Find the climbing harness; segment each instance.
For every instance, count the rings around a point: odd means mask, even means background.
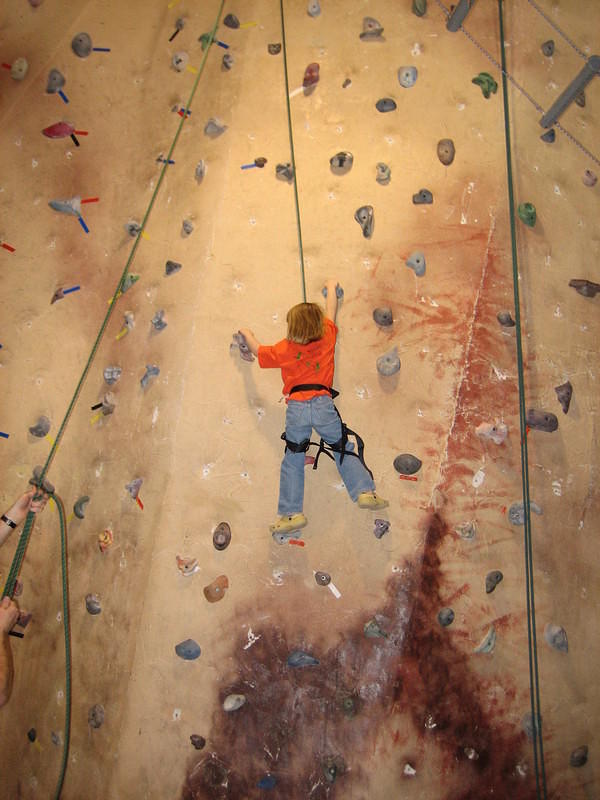
[[[293,442],[286,437],[285,430],[281,435],[281,439],[285,441],[285,452],[290,451],[296,453],[301,452],[306,453],[311,446],[316,446],[318,450],[313,463],[313,470],[317,470],[319,458],[323,454],[335,461],[334,453],[340,453],[340,465],[343,461],[345,456],[349,455],[358,458],[373,480],[373,474],[367,465],[364,458],[364,441],[360,435],[348,427],[343,421],[335,404],[334,409],[341,423],[342,435],[340,439],[333,443],[328,443],[321,436],[320,443],[313,442],[308,438],[299,443]],[[338,396],[339,392],[332,388],[319,384],[302,384],[294,386],[289,392],[289,396],[296,392],[312,390],[327,390],[333,399]],[[356,439],[356,452],[352,449],[347,449],[349,435]]]

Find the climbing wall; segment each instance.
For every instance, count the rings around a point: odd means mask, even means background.
[[[4,379],[1,500],[7,508],[48,456],[94,345],[98,347],[47,474],[68,511],[72,726],[63,798],[324,798],[559,798],[586,800],[598,796],[598,600],[597,385],[599,329],[592,286],[568,281],[597,281],[600,244],[597,144],[600,87],[595,80],[561,118],[554,142],[542,140],[539,118],[597,49],[598,9],[593,1],[503,2],[515,205],[529,205],[514,214],[523,363],[517,359],[512,256],[497,3],[479,0],[457,33],[449,33],[440,3],[343,0],[284,4],[285,49],[277,2],[100,2],[14,0],[0,21],[1,62],[29,61],[23,81],[1,70],[0,274],[4,299],[0,359]],[[304,298],[319,301],[327,277],[342,286],[335,382],[341,415],[366,441],[366,459],[390,508],[375,514],[354,507],[329,460],[306,472],[305,512],[310,524],[290,541],[276,542],[267,529],[276,512],[284,414],[279,375],[243,360],[231,334],[248,325],[265,344],[284,338],[286,309]],[[35,525],[21,575],[20,606],[34,614],[23,639],[11,638],[17,676],[11,701],[0,713],[1,797],[53,797],[65,739],[66,691],[58,514],[50,503]],[[521,461],[524,434],[529,452],[531,549],[524,548]],[[523,375],[530,426],[519,429],[518,369]],[[132,278],[96,339],[126,267]],[[15,534],[0,554],[3,585],[17,544]],[[218,550],[212,536],[230,526],[231,544]],[[554,387],[573,386],[566,414]],[[199,38],[217,25],[215,42],[204,50]],[[41,132],[63,120],[62,139]],[[296,186],[290,177],[292,127]],[[296,187],[304,266],[299,256]],[[541,720],[531,713],[537,687]],[[237,16],[239,28],[223,24],[226,14]],[[283,58],[288,66],[289,126]],[[527,623],[534,602],[535,631]]]

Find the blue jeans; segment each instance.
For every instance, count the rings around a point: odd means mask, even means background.
[[[291,442],[299,443],[311,436],[313,427],[326,443],[333,444],[339,441],[342,436],[341,423],[330,396],[320,395],[306,401],[288,401],[286,415],[286,436]],[[288,449],[285,453],[281,466],[278,513],[281,517],[303,512],[304,487],[305,452],[295,453]],[[338,470],[350,497],[355,502],[361,492],[375,491],[375,485],[369,473],[358,457],[346,455],[340,464],[340,453],[333,452]],[[354,450],[354,443],[347,442],[346,450]]]

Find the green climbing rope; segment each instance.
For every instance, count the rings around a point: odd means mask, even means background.
[[[59,515],[61,540],[61,556],[63,603],[63,625],[65,644],[65,720],[64,741],[59,778],[55,792],[54,800],[59,800],[61,793],[67,766],[70,741],[71,715],[71,650],[70,627],[69,600],[68,570],[67,563],[67,529],[66,516],[63,502],[60,497],[54,496],[52,498],[56,504]]]
[[[541,722],[541,715],[537,650],[533,564],[530,505],[525,394],[521,326],[518,265],[515,220],[516,211],[513,188],[512,157],[510,139],[510,125],[503,13],[502,6],[503,0],[498,0],[502,72],[507,180],[511,241],[516,341],[518,372],[520,429],[521,437],[521,467],[524,510],[524,552],[525,558],[530,689],[531,709],[533,725],[533,743],[536,786],[537,797],[546,800],[547,794]]]
[[[297,229],[301,275],[303,302],[306,302],[306,293],[305,272],[303,248],[301,224],[299,201],[296,172],[296,168],[293,135],[290,101],[286,44],[283,0],[280,0],[280,8],[282,39],[282,49],[283,55],[286,101],[288,125],[288,131],[290,144],[291,162],[293,174],[293,180]]]

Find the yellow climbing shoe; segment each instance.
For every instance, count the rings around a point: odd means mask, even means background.
[[[270,533],[281,533],[293,531],[305,527],[307,524],[307,519],[303,513],[297,513],[292,515],[280,517],[277,521],[269,526]]]
[[[389,502],[380,497],[374,492],[364,492],[358,495],[357,502],[360,509],[377,510],[385,508],[389,506]]]

